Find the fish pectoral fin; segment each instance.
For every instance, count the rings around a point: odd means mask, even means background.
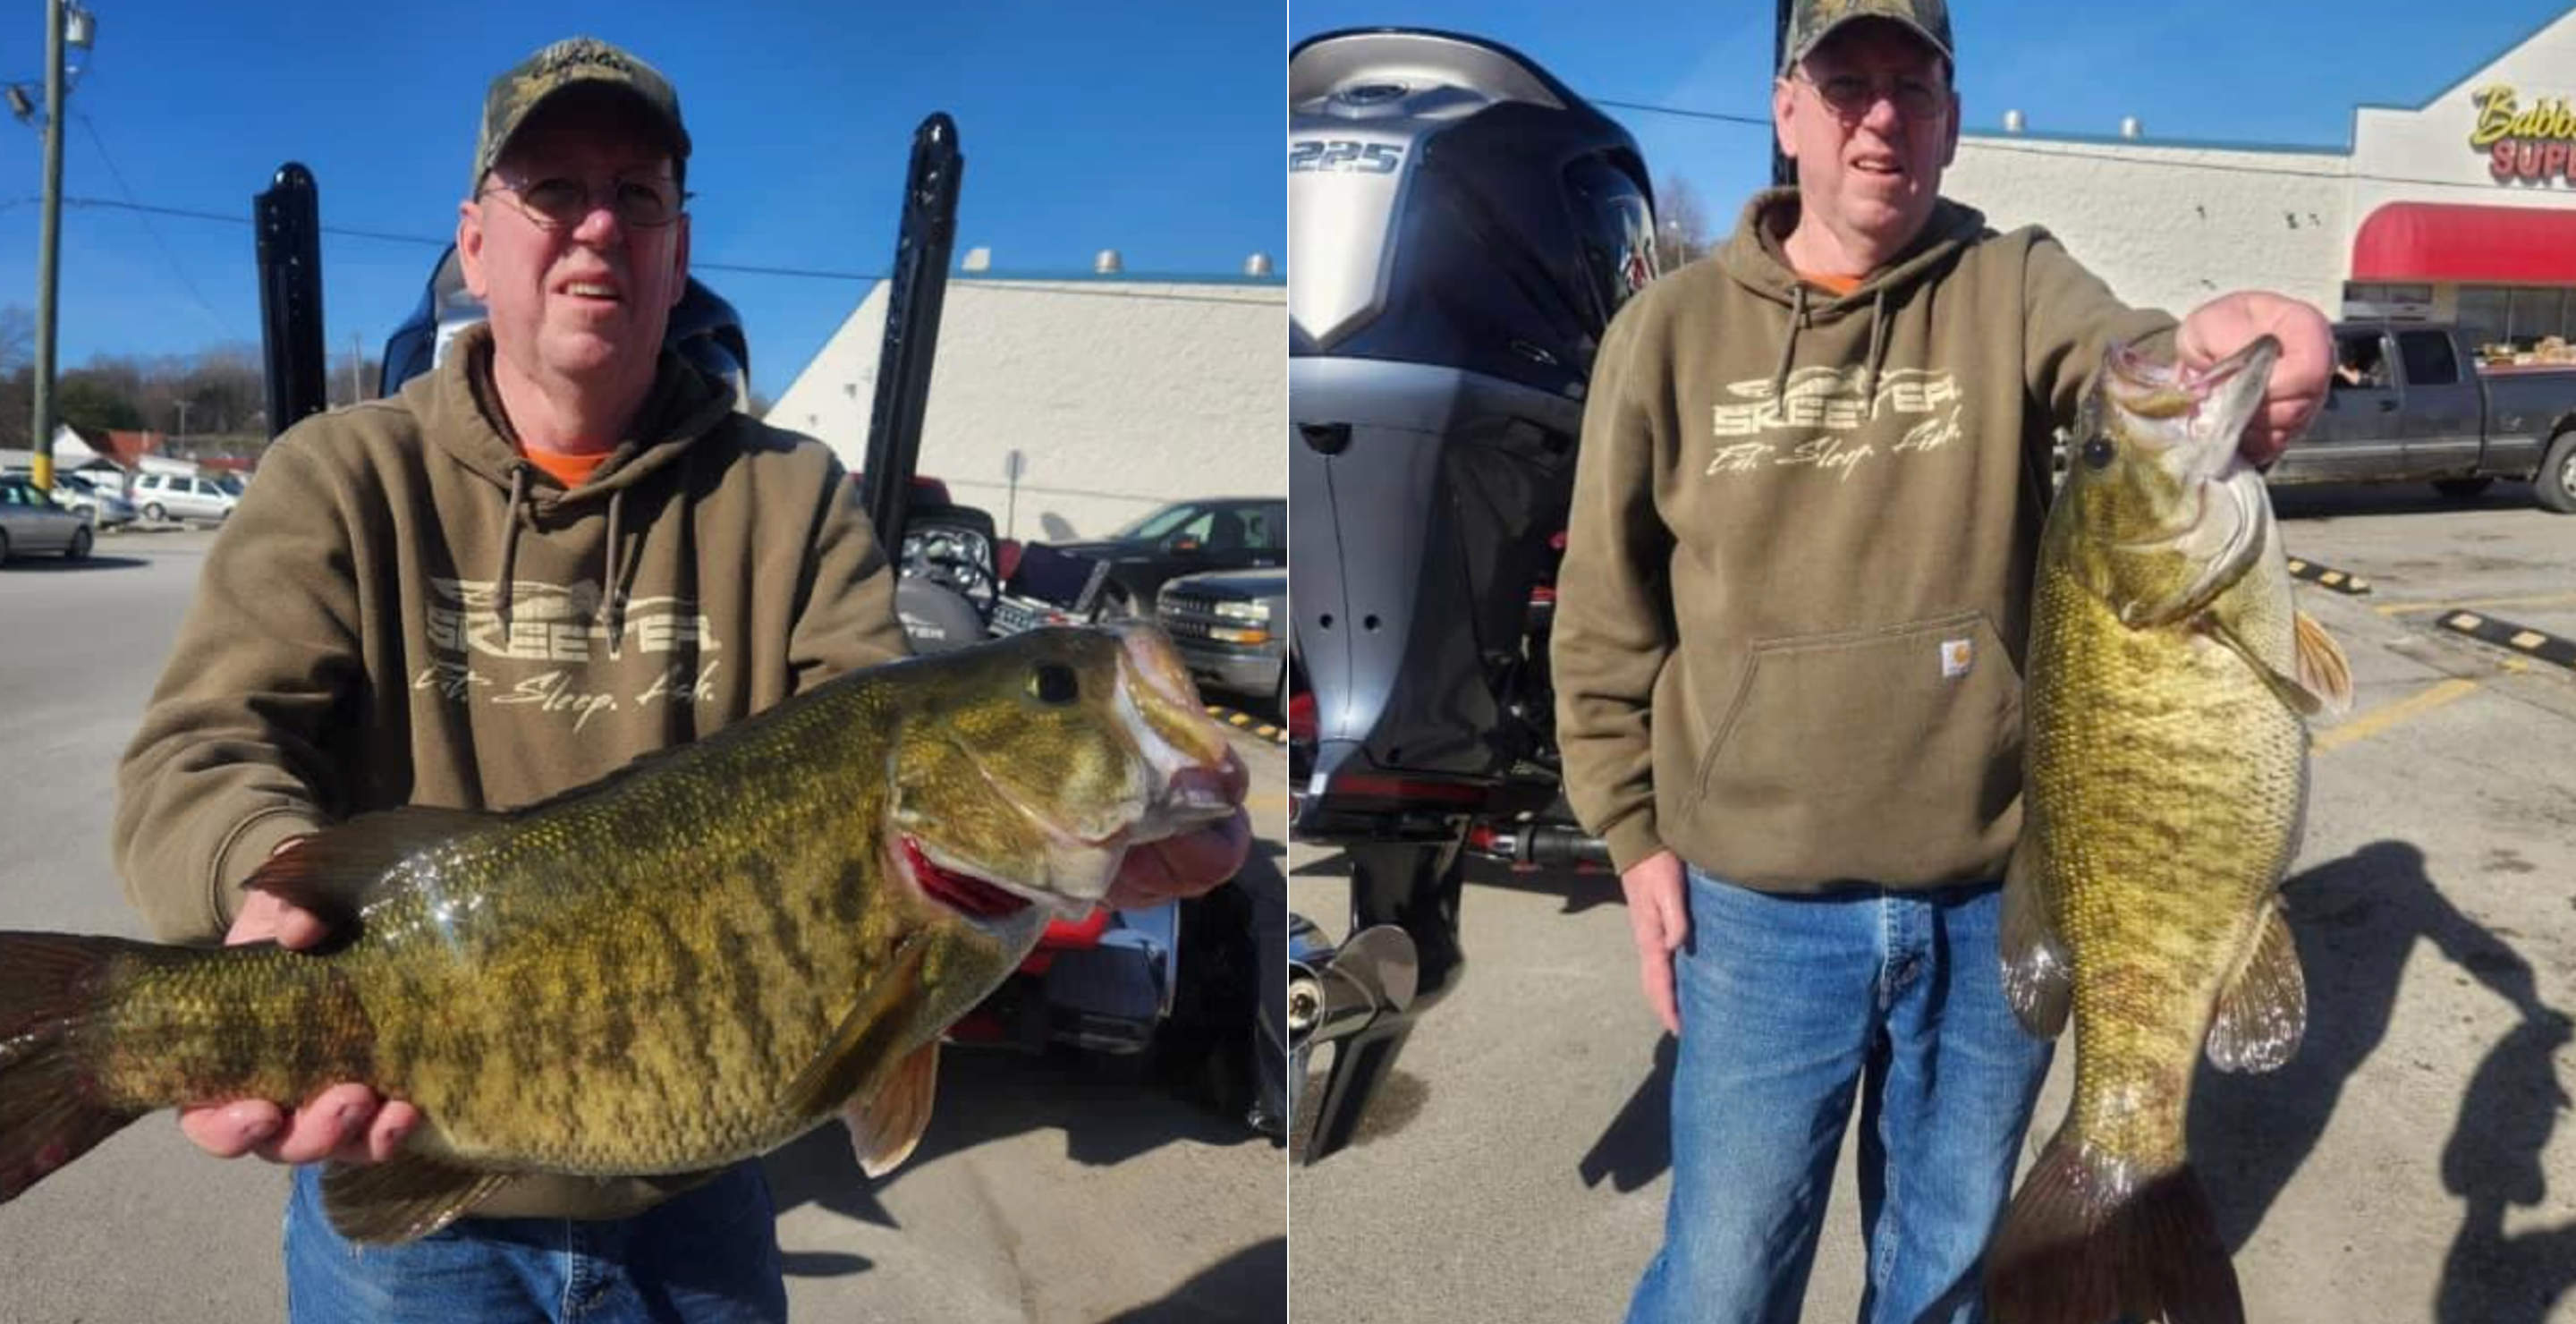
[[[2207,1057],[2219,1068],[2233,1072],[2265,1072],[2281,1066],[2293,1056],[2305,1032],[2307,1005],[2303,973],[2294,940],[2276,903],[2268,905],[2251,952],[2220,995],[2206,1043]]]
[[[2324,709],[2340,715],[2350,711],[2353,697],[2352,680],[2348,661],[2336,640],[2322,625],[2304,611],[2295,612],[2296,679],[2300,687],[2317,699]]]
[[[511,1179],[508,1173],[474,1171],[452,1167],[417,1155],[402,1154],[382,1163],[359,1165],[333,1163],[326,1167],[320,1183],[325,1213],[341,1236],[356,1243],[381,1245],[411,1241],[438,1231],[475,1207]]]
[[[2213,610],[2198,617],[2198,623],[2206,635],[2240,657],[2285,704],[2304,717],[2314,716],[2325,710],[2326,702],[2297,676],[2285,673],[2283,665],[2305,672],[2305,658],[2295,652],[2291,658],[2275,659],[2267,656],[2247,640],[2227,614]],[[2336,652],[2336,661],[2341,663],[2341,654]],[[2300,612],[2299,619],[2304,622],[2307,618]],[[2349,696],[2347,675],[2346,701]]]
[[[907,1057],[873,1095],[863,1100],[854,1099],[842,1113],[863,1172],[872,1179],[890,1172],[909,1157],[925,1134],[933,1106],[939,1043],[934,1039]]]
[[[2043,1039],[2055,1038],[2066,1025],[2071,998],[2071,963],[2063,940],[2048,917],[2037,854],[2026,827],[2008,866],[2003,892],[2000,950],[2004,988],[2009,1002],[2026,1032]]]
[[[242,885],[264,891],[317,914],[335,930],[348,924],[381,887],[386,873],[410,855],[499,821],[497,816],[454,810],[407,807],[363,815],[305,838],[263,863]]]
[[[885,969],[875,974],[829,1040],[781,1096],[789,1115],[820,1121],[866,1093],[892,1069],[908,1017],[899,1014],[921,996],[923,944],[917,936],[899,945]]]

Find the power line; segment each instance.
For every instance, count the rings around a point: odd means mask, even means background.
[[[1608,99],[1593,98],[1594,105],[1700,120],[1723,122],[1769,129],[1773,126],[1769,118]]]
[[[1195,295],[1089,289],[1068,282],[1095,280],[1118,281],[1120,277],[1032,275],[1013,277],[983,277],[972,281],[970,288],[1168,302],[1235,304],[1244,300]],[[886,273],[693,261],[690,271],[877,284],[891,278]],[[64,206],[123,211],[245,226],[253,222],[245,216],[143,203],[137,201],[68,196],[62,199]],[[326,234],[444,249],[453,240],[326,225],[320,228]],[[0,212],[35,202],[33,198],[0,199]],[[1158,276],[1140,273],[1125,280],[1193,280],[1187,276]],[[1206,275],[1199,283],[1225,283],[1232,278]]]
[[[145,228],[180,284],[222,333],[232,339],[240,339],[237,330],[216,310],[191,281],[155,226],[145,217]],[[84,113],[75,110],[72,115],[82,126],[111,176],[130,205],[133,200],[133,191],[114,162],[92,120]]]

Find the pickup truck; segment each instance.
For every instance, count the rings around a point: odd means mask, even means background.
[[[2483,366],[2454,327],[2434,324],[2343,323],[2335,325],[2336,363],[2326,404],[2306,433],[2267,474],[2271,484],[2428,481],[2449,496],[2473,496],[2500,478],[2532,481],[2538,504],[2553,512],[2576,514],[2576,366]]]
[[[1204,687],[1277,704],[1284,715],[1289,689],[1285,650],[1289,574],[1284,567],[1186,574],[1167,581],[1158,594],[1154,617],[1171,638],[1194,678]]]

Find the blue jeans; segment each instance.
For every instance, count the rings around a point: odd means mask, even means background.
[[[395,1246],[355,1246],[333,1231],[322,1209],[318,1166],[299,1167],[283,1225],[289,1324],[516,1324],[521,1321],[599,1321],[603,1324],[768,1324],[788,1318],[770,1195],[758,1165],[748,1162],[633,1218],[598,1221],[466,1218],[427,1238]]]
[[[1671,1105],[1673,1176],[1664,1246],[1639,1283],[1628,1316],[1632,1324],[1693,1320],[1789,1324],[1798,1319],[1845,1125],[1858,1093],[1861,1109],[1859,1190],[1867,1264],[1860,1318],[1870,1324],[1973,1324],[1983,1318],[1979,1257],[2009,1194],[2017,1153],[2053,1047],[2023,1033],[2002,995],[1997,941],[2001,889],[1992,884],[1907,893],[1860,891],[1817,897],[1767,895],[1691,870],[1688,874],[1689,939],[1674,960],[1682,1025]]]

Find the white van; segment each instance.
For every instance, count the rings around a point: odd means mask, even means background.
[[[132,485],[131,501],[145,521],[192,520],[222,521],[232,512],[237,500],[234,494],[207,478],[165,473],[145,473],[136,477]]]

